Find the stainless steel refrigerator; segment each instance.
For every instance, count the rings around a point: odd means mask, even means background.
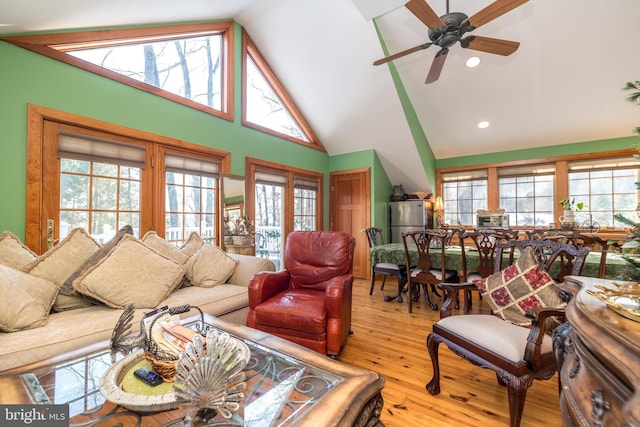
[[[433,220],[432,205],[430,201],[417,200],[395,201],[388,203],[388,211],[389,231],[388,235],[391,243],[402,243],[401,233],[416,230],[420,230],[433,227]]]

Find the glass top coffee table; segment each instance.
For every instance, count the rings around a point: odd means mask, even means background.
[[[251,357],[245,369],[246,378],[245,397],[238,412],[229,421],[219,415],[207,421],[212,425],[266,427],[279,426],[365,425],[370,420],[382,425],[378,420],[383,403],[380,392],[384,385],[384,379],[374,372],[343,364],[269,334],[205,315],[205,324],[209,327],[224,331],[246,343],[251,351]],[[108,341],[76,351],[67,357],[60,357],[0,374],[0,404],[64,404],[69,406],[70,425],[140,425],[159,426],[182,425],[185,411],[180,408],[161,412],[135,412],[111,403],[100,392],[101,378],[112,365]]]

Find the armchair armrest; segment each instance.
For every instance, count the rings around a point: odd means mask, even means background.
[[[248,293],[250,309],[255,309],[256,306],[280,292],[281,292],[289,288],[290,278],[290,274],[285,270],[276,272],[262,271],[254,274],[251,279],[248,286]]]
[[[437,286],[445,292],[445,298],[441,306],[440,313],[440,318],[451,316],[454,306],[457,302],[458,296],[460,291],[479,291],[477,287],[471,282],[465,283],[441,283]],[[469,294],[467,292],[463,292],[464,298],[463,310],[464,314],[468,314],[470,303],[467,299]]]
[[[565,308],[535,308],[527,311],[526,316],[532,319],[530,330],[527,340],[525,351],[524,359],[531,369],[536,369],[539,365],[541,361],[541,347],[545,332],[545,328],[546,320],[553,316],[564,316],[565,312]]]
[[[328,318],[343,318],[343,311],[347,302],[345,298],[351,299],[352,294],[351,290],[353,281],[354,279],[352,274],[347,274],[332,278],[327,284],[325,292]],[[349,303],[349,313],[351,309],[351,305]]]

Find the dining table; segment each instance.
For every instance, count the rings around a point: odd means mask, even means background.
[[[391,243],[375,246],[370,249],[370,258],[371,266],[380,263],[405,264],[405,251],[403,243]],[[634,275],[635,268],[618,253],[614,252],[608,252],[606,260],[605,278],[612,280],[625,280]],[[462,252],[460,246],[454,245],[445,247],[445,265],[447,270],[453,270],[462,271]],[[591,251],[587,257],[580,276],[598,277],[601,252]],[[465,254],[468,272],[476,271],[479,263],[478,251],[471,247],[466,247]],[[430,256],[433,268],[440,268],[440,250],[430,250]],[[412,244],[408,248],[410,259],[410,265],[417,265],[418,259],[418,254],[416,246]],[[386,297],[385,301],[397,300],[401,301],[400,288],[396,297]]]

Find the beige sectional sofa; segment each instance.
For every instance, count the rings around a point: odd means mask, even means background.
[[[206,313],[237,323],[244,324],[248,310],[247,286],[252,275],[259,271],[275,271],[275,265],[267,259],[251,256],[224,253],[211,245],[199,243],[199,248],[195,249],[187,244],[180,249],[186,256],[170,262],[169,252],[174,250],[162,244],[157,236],[151,235],[149,239],[136,239],[124,232],[105,245],[96,244],[96,250],[84,234],[77,233],[67,240],[77,243],[61,242],[59,250],[51,250],[38,257],[16,242],[15,236],[5,232],[0,237],[0,306],[0,343],[0,372],[48,358],[90,344],[110,338],[112,330],[127,303],[135,303],[134,332],[143,314],[155,307],[185,305],[197,306]],[[212,266],[225,264],[225,271],[210,271]],[[182,316],[195,315],[196,310]],[[147,259],[155,259],[148,265]]]

